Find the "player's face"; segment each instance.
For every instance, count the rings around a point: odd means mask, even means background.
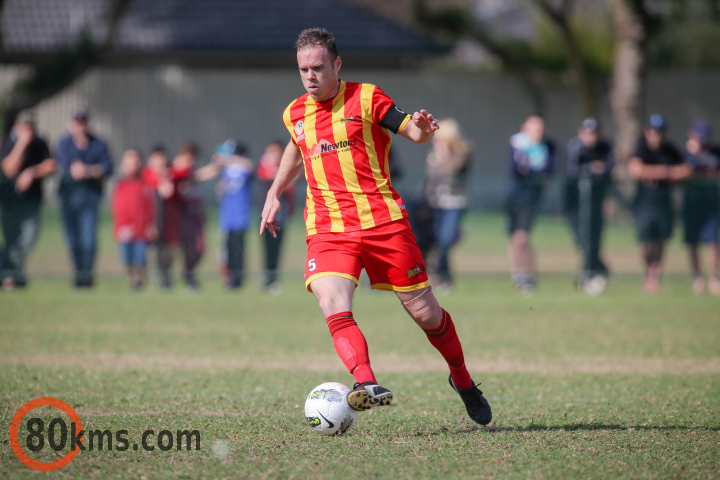
[[[523,126],[523,131],[526,133],[533,143],[538,144],[541,142],[544,136],[544,127],[545,129],[544,121],[541,117],[535,116],[530,116],[525,122]]]
[[[647,144],[650,150],[654,151],[660,149],[662,143],[663,137],[663,131],[651,128],[645,128],[644,132]]]
[[[141,160],[139,155],[137,151],[133,150],[127,150],[123,155],[121,165],[122,171],[124,175],[128,177],[132,177],[136,176],[141,166]]]
[[[578,136],[584,145],[591,148],[597,144],[598,140],[598,134],[597,130],[590,130],[582,128],[578,132]]]
[[[308,93],[314,100],[319,101],[330,99],[337,93],[338,87],[338,75],[341,65],[341,60],[339,56],[332,60],[331,55],[325,47],[321,46],[314,46],[305,48],[298,51],[297,56],[298,66],[304,87]]]

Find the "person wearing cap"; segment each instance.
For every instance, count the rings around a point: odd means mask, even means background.
[[[718,232],[720,216],[720,145],[713,144],[710,125],[704,119],[696,119],[692,123],[688,132],[688,139],[686,143],[685,160],[692,169],[692,176],[686,184],[684,194],[683,212],[684,240],[688,247],[693,277],[693,290],[697,295],[703,292],[706,285],[702,272],[699,247],[702,242],[706,245],[710,256],[710,268],[707,286],[710,293],[714,295],[720,295],[720,282],[718,275],[720,260],[718,252]]]
[[[543,191],[549,177],[554,173],[555,163],[555,144],[545,137],[545,121],[541,115],[530,115],[522,125],[520,132],[513,135],[510,139],[509,159],[508,160],[511,180],[506,199],[506,211],[508,218],[508,232],[510,236],[509,250],[511,263],[513,285],[523,294],[531,294],[535,287],[535,277],[534,256],[530,246],[529,235],[542,198]]]
[[[246,157],[247,148],[233,139],[229,139],[223,143],[217,146],[210,163],[196,171],[195,176],[198,181],[205,181],[220,175],[220,180],[216,186],[216,192],[220,200],[219,205],[219,227],[223,242],[225,263],[228,271],[226,285],[228,289],[236,289],[241,287],[244,279],[245,233],[250,226],[250,219],[252,203],[251,184],[253,173],[253,163]]]
[[[24,270],[25,263],[39,232],[40,224],[40,211],[42,203],[42,179],[55,172],[57,167],[55,159],[51,157],[47,143],[37,135],[32,117],[24,113],[18,118],[9,135],[4,140],[0,149],[0,220],[5,244],[0,251],[0,279],[3,289],[10,290],[16,287],[25,287],[27,282]]]
[[[113,164],[107,144],[96,136],[90,133],[88,127],[88,111],[84,108],[79,108],[74,111],[68,125],[68,133],[60,139],[56,151],[56,156],[61,172],[59,195],[66,238],[74,268],[74,284],[76,288],[91,288],[94,283],[94,266],[96,257],[98,208],[102,197],[104,180],[113,174]]]
[[[637,229],[638,238],[641,244],[641,254],[646,267],[644,289],[649,293],[657,293],[660,288],[660,279],[664,246],[672,233],[674,215],[672,201],[672,186],[690,175],[691,169],[675,146],[665,139],[666,125],[665,119],[660,114],[653,114],[649,118],[637,143],[635,151],[628,163],[628,174],[637,181],[637,188],[633,206]]]
[[[577,281],[578,286],[591,295],[597,295],[605,289],[608,274],[608,270],[601,258],[600,252],[603,223],[603,207],[606,185],[609,181],[614,162],[612,147],[610,143],[601,138],[599,123],[594,117],[588,117],[582,121],[577,135],[568,141],[566,155],[566,181],[564,211],[573,234],[583,256],[582,265]]]

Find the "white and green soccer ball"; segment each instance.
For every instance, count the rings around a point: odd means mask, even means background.
[[[305,404],[305,417],[310,427],[316,432],[327,435],[342,434],[349,430],[357,421],[358,412],[350,407],[347,401],[347,396],[352,390],[346,386],[336,382],[328,382],[315,387],[308,395]]]

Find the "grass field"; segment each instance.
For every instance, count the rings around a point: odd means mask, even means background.
[[[116,255],[106,228],[102,233],[102,278],[93,292],[70,290],[63,268],[67,261],[56,223],[49,216],[33,262],[34,282],[25,292],[0,293],[0,478],[236,478],[268,479],[273,478],[718,478],[720,429],[720,301],[712,296],[691,296],[680,244],[672,247],[671,271],[660,297],[642,295],[637,272],[622,260],[637,254],[629,227],[612,227],[608,233],[609,255],[618,274],[605,295],[594,299],[578,293],[569,285],[576,259],[561,222],[550,219],[539,226],[536,244],[541,255],[548,255],[538,291],[531,299],[517,296],[504,273],[504,241],[499,217],[470,217],[456,260],[462,272],[457,288],[441,302],[453,315],[465,349],[468,366],[494,408],[495,419],[488,428],[470,424],[457,395],[448,387],[444,363],[391,294],[358,290],[354,313],[368,340],[378,378],[396,393],[395,406],[360,414],[359,423],[343,437],[322,437],[305,426],[302,408],[306,394],[322,381],[353,382],[337,357],[313,296],[304,291],[296,260],[302,261],[302,231],[291,231],[284,295],[270,296],[252,284],[236,294],[224,291],[206,260],[203,289],[196,295],[179,288],[165,293],[154,288],[132,295],[112,264]],[[10,449],[8,429],[15,411],[29,399],[54,396],[74,406],[87,430],[127,430],[130,442],[139,443],[143,430],[198,430],[202,441],[200,451],[84,451],[66,467],[48,475],[23,466]],[[46,448],[29,456],[49,462],[61,456]],[[48,423],[59,411],[45,407],[32,412]],[[24,423],[19,430],[22,445],[28,433]]]

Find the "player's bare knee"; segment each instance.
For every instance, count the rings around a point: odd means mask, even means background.
[[[528,236],[526,231],[522,230],[516,230],[512,235],[512,242],[515,246],[519,247],[523,247],[527,246],[528,242]]]
[[[340,302],[335,298],[331,296],[323,295],[318,297],[319,306],[326,318],[327,316],[333,315],[340,312],[347,311],[351,310],[348,305],[345,305],[345,302]]]
[[[408,313],[421,328],[429,329],[434,328],[439,325],[442,315],[442,310],[430,288],[424,291],[418,291],[416,297],[411,297],[407,294],[399,295],[404,307]]]

